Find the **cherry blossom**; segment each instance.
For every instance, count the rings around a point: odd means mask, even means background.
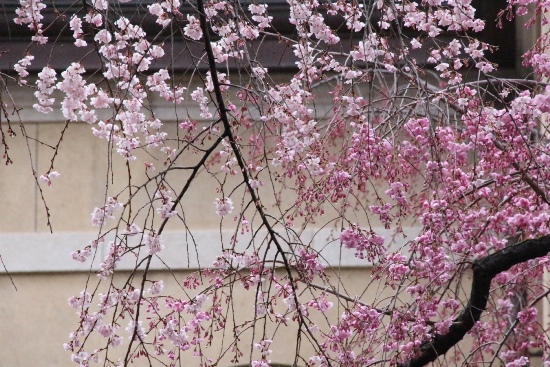
[[[202,30],[199,23],[198,19],[195,16],[191,15],[187,15],[187,19],[189,23],[189,25],[188,23],[184,29],[184,31],[185,35],[190,38],[195,40],[199,40],[202,36]]]
[[[231,213],[234,209],[233,202],[231,199],[226,197],[221,199],[217,198],[216,199],[214,203],[216,207],[216,214],[220,216],[225,216]]]
[[[49,186],[53,185],[52,184],[51,179],[55,178],[60,176],[60,173],[56,171],[51,171],[46,175],[44,175],[40,176],[40,180],[44,182]]]
[[[102,360],[107,365],[151,364],[176,365],[183,361],[205,366],[242,363],[263,367],[279,362],[317,366],[415,366],[452,363],[468,365],[499,363],[511,367],[526,366],[532,350],[542,351],[545,365],[549,363],[548,325],[539,324],[541,302],[549,295],[543,276],[549,270],[550,226],[548,186],[550,157],[546,117],[550,109],[550,88],[543,81],[550,77],[549,38],[543,33],[521,58],[533,78],[503,78],[493,57],[495,48],[479,34],[494,21],[479,19],[471,1],[377,1],[370,4],[346,1],[289,0],[285,6],[251,2],[154,0],[137,6],[133,16],[124,9],[134,3],[88,0],[55,17],[86,57],[67,55],[65,66],[45,60],[37,44],[56,42],[48,33],[47,2],[20,0],[13,24],[31,31],[27,52],[16,56],[11,75],[0,76],[7,87],[28,90],[36,97],[35,113],[61,112],[67,128],[86,121],[90,135],[107,155],[107,174],[93,174],[104,190],[90,216],[95,238],[69,255],[97,274],[80,295],[67,300],[80,321],[64,346],[73,362],[85,367]],[[498,21],[546,25],[549,3],[536,0],[510,0],[504,5]],[[33,174],[40,187],[61,175],[71,181],[56,160],[68,135],[61,135],[52,155],[50,167]],[[157,265],[168,271],[173,261],[200,263],[183,277],[175,272],[151,272]],[[358,265],[365,275],[348,286],[344,269]],[[297,348],[282,353],[288,360],[276,361],[290,334]],[[16,100],[3,105],[6,118],[21,111]],[[464,284],[478,284],[481,293],[468,293]],[[8,153],[6,129],[1,125],[2,145]],[[458,341],[469,331],[473,343]],[[166,258],[177,252],[182,258]]]

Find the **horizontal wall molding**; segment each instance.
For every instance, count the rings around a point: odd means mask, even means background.
[[[80,263],[72,259],[70,254],[74,251],[83,248],[98,236],[97,234],[86,232],[72,232],[70,233],[8,233],[0,234],[0,252],[5,268],[0,265],[0,273],[31,273],[54,272],[82,272],[99,270],[107,251],[107,243],[98,246],[96,253],[91,255],[86,263]],[[163,250],[156,255],[151,264],[151,270],[193,270],[212,267],[214,262],[223,252],[222,243],[228,246],[234,233],[230,231],[208,230],[201,230],[191,233],[180,231],[166,231],[162,236]],[[367,260],[356,257],[353,249],[342,248],[335,232],[330,230],[309,229],[300,233],[300,242],[319,252],[323,262],[332,267],[366,267],[372,265]],[[390,251],[401,248],[418,233],[418,227],[405,227],[403,233],[395,235],[391,232],[382,228],[374,230],[384,238]],[[252,253],[252,247],[260,248],[263,254],[267,245],[261,241],[266,236],[260,232],[253,241],[251,234],[239,236],[239,241],[236,246],[237,251],[244,253]],[[147,255],[144,247],[139,257],[125,256],[117,266],[118,270],[132,270],[140,259]],[[271,245],[266,258],[272,258],[276,255],[275,246]],[[286,238],[291,242],[296,243],[296,238]]]

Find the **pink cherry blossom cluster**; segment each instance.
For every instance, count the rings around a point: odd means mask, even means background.
[[[162,237],[159,235],[154,234],[156,233],[151,233],[144,236],[144,244],[148,247],[147,252],[148,250],[149,255],[154,255],[160,252],[164,247],[162,243]]]
[[[27,84],[27,82],[24,78],[28,76],[29,72],[28,73],[27,68],[31,63],[33,59],[34,61],[34,56],[30,55],[26,55],[14,65],[14,69],[18,74],[20,79],[20,83],[23,84]]]
[[[92,226],[103,226],[106,220],[115,218],[114,213],[122,208],[123,204],[117,201],[117,198],[109,197],[106,202],[105,206],[101,208],[95,208],[92,214]]]
[[[46,114],[52,112],[53,110],[52,106],[55,101],[56,100],[50,96],[55,89],[56,71],[46,66],[42,70],[38,75],[38,79],[36,83],[38,90],[34,94],[37,99],[38,99],[38,103],[33,105],[33,108],[42,113]]]
[[[42,21],[44,17],[41,12],[47,5],[41,2],[43,0],[21,0],[19,3],[20,7],[16,11],[17,17],[13,20],[17,24],[27,24],[29,29],[35,33],[33,37],[32,36],[32,41],[36,42],[40,44],[45,44],[49,39],[43,35],[43,26]]]
[[[155,194],[155,198],[160,199],[162,206],[156,209],[160,215],[162,219],[170,218],[176,215],[176,211],[172,209],[174,205],[174,202],[171,196],[172,192],[164,186],[161,185],[158,190]]]
[[[30,47],[13,68],[20,87],[33,88],[36,112],[60,111],[68,123],[86,122],[108,150],[108,177],[104,202],[93,210],[91,223],[100,229],[96,240],[70,255],[79,263],[100,255],[97,289],[91,286],[68,302],[78,312],[79,326],[65,346],[76,364],[128,365],[142,358],[174,366],[192,356],[204,367],[222,364],[225,359],[266,367],[293,323],[299,334],[294,362],[315,366],[407,365],[438,337],[448,333],[468,302],[464,285],[470,281],[470,264],[514,243],[550,234],[548,185],[550,152],[545,116],[550,110],[550,87],[537,81],[500,78],[491,59],[492,46],[476,38],[485,26],[469,0],[383,1],[361,4],[355,1],[288,0],[288,34],[280,34],[269,4],[197,0],[192,6],[177,0],[151,1],[130,18],[116,1],[87,0],[86,11],[70,11],[57,19],[71,31],[75,46],[94,53],[102,63],[99,70],[86,70],[86,59],[71,61],[63,71],[36,64],[36,47]],[[538,323],[537,309],[547,290],[541,280],[550,267],[547,257],[521,264],[495,276],[486,311],[471,331],[475,342],[447,358],[465,364],[487,363],[488,355],[510,367],[526,365],[526,353],[536,347],[550,355],[544,327]],[[182,229],[188,259],[203,251],[217,260],[182,279],[173,275],[182,292],[168,295],[168,278],[152,278],[151,263],[164,261],[165,228]],[[324,259],[324,245],[339,244],[341,256],[372,268],[372,276],[359,280],[360,293],[352,294],[338,271],[338,259]],[[44,2],[21,0],[14,23],[27,26],[34,34],[32,42],[45,43]],[[197,202],[206,202],[213,220],[219,220],[220,240],[196,244],[193,209]],[[549,38],[544,34],[522,58],[541,80],[550,76]],[[527,14],[546,23],[547,1],[509,0],[501,19]],[[281,47],[296,67],[291,73],[279,76],[258,61],[270,53],[269,44]],[[136,265],[128,280],[121,285],[114,273],[120,263]],[[179,60],[168,57],[192,59],[193,67],[182,75],[176,70]],[[48,185],[60,174],[52,167],[36,180]],[[127,344],[125,360],[114,362],[112,349]],[[253,301],[243,310],[235,290],[244,292]],[[222,351],[212,352],[215,337],[227,342]],[[30,84],[31,65],[40,71]],[[140,14],[151,19],[150,32]],[[96,349],[93,334],[104,342]]]
[[[374,233],[370,233],[363,231],[355,225],[351,227],[347,228],[341,232],[340,237],[342,244],[345,248],[355,249],[355,256],[362,258],[367,258],[368,261],[374,261],[375,258],[381,258],[385,252],[383,237]]]
[[[233,202],[230,198],[227,197],[223,198],[216,198],[215,203],[214,201],[215,207],[215,213],[220,216],[222,217],[232,213],[234,207]]]

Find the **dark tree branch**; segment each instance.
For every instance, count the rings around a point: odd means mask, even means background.
[[[218,78],[215,59],[212,48],[208,24],[204,7],[204,0],[197,0],[197,7],[200,25],[203,32],[205,51],[206,53],[220,119],[224,127],[224,132],[222,137],[227,137],[240,169],[244,184],[246,185],[249,194],[259,216],[269,235],[269,242],[274,244],[283,261],[290,285],[295,304],[299,305],[296,287],[292,281],[292,275],[290,262],[279,239],[278,235],[272,224],[268,221],[268,216],[264,209],[259,197],[250,183],[247,165],[243,157],[240,149],[234,136],[228,114],[229,111],[225,105],[224,99],[220,88],[221,84]],[[298,307],[297,311],[298,317],[298,337],[297,348],[299,348],[299,339],[301,335],[303,325],[307,324],[304,316]],[[320,345],[309,328],[305,328],[308,335],[318,347]],[[298,359],[298,354],[296,354],[294,365]],[[321,353],[324,354],[320,348]]]
[[[436,334],[431,341],[424,343],[415,357],[399,364],[399,367],[420,367],[436,360],[439,356],[443,355],[451,348],[458,343],[480,318],[486,307],[490,291],[490,285],[493,278],[500,273],[509,269],[513,266],[546,255],[550,252],[550,234],[539,238],[526,240],[515,245],[507,247],[493,254],[487,256],[474,262],[472,266],[473,274],[470,297],[468,303],[461,313],[454,321],[446,334]]]

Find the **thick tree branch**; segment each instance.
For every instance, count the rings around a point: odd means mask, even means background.
[[[472,266],[473,274],[470,297],[468,303],[459,316],[455,319],[448,332],[444,335],[436,334],[431,341],[423,344],[416,357],[398,364],[402,367],[420,367],[436,360],[439,356],[443,355],[452,347],[458,343],[480,318],[486,307],[490,291],[490,285],[493,278],[500,273],[509,269],[513,266],[546,255],[550,252],[550,234],[539,238],[526,240],[513,246],[507,247],[493,254],[487,256],[474,262]]]

